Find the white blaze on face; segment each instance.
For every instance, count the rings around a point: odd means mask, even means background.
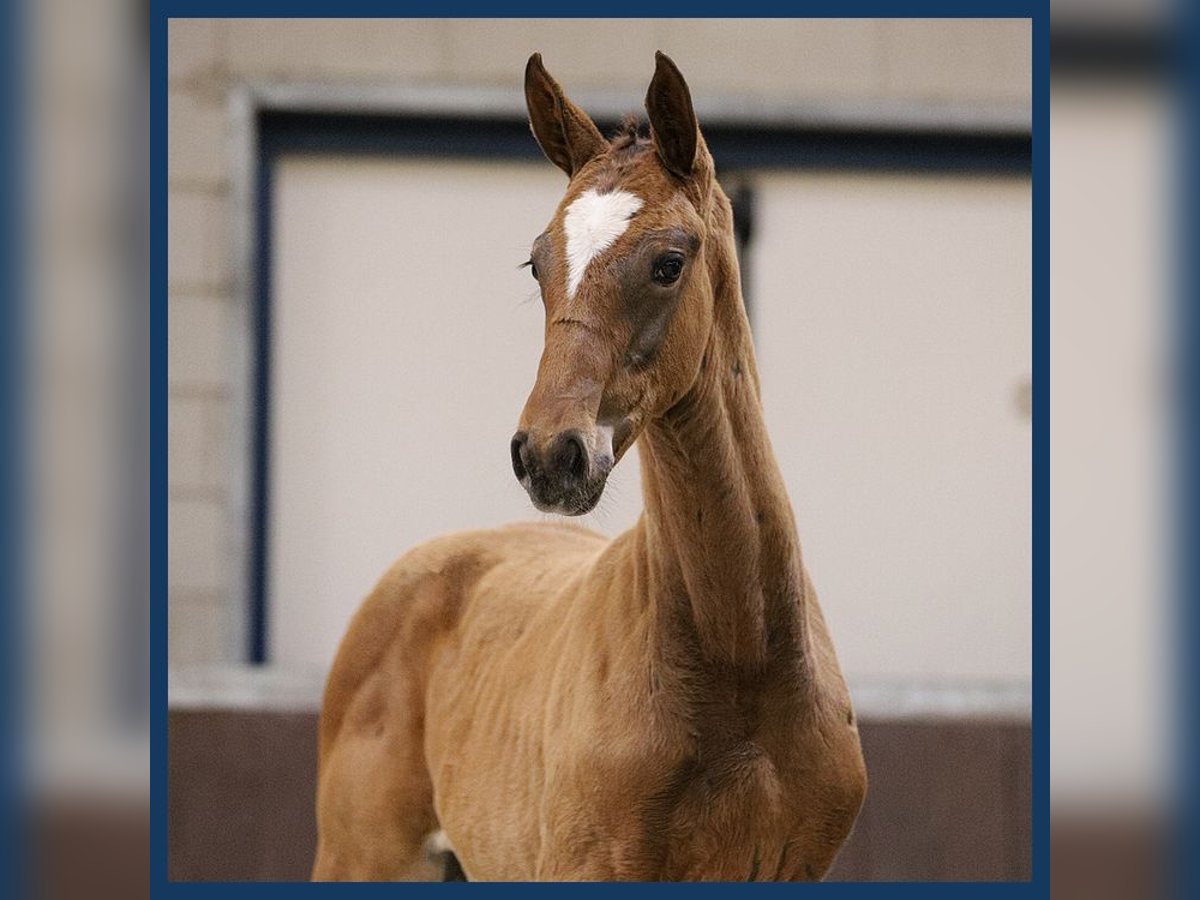
[[[590,188],[579,196],[568,208],[564,218],[568,272],[567,297],[574,296],[591,261],[614,243],[627,228],[631,217],[643,206],[643,200],[632,193],[618,190],[602,194]]]

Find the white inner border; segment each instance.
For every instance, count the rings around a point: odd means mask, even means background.
[[[877,721],[944,720],[992,720],[1026,722],[1031,719],[1032,697],[1030,685],[1005,681],[922,682],[915,680],[863,680],[850,683],[851,695],[857,717]],[[232,665],[181,669],[169,673],[168,704],[171,710],[225,710],[251,712],[314,712],[319,710],[324,684],[324,674],[315,671]]]

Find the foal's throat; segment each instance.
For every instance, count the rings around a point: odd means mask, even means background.
[[[798,648],[803,635],[803,578],[792,510],[765,428],[749,329],[739,293],[718,299],[713,333],[698,380],[689,394],[666,415],[651,423],[639,441],[645,508],[642,524],[648,568],[654,575],[655,604],[666,607],[660,621],[667,630],[687,629],[706,660],[745,671],[761,670],[780,654]]]

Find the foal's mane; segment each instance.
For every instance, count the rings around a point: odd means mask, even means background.
[[[651,142],[648,131],[648,126],[635,115],[626,115],[610,140],[613,151],[628,151],[630,155],[638,154],[651,147]]]

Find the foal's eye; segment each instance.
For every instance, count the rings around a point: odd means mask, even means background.
[[[540,277],[535,263],[531,260],[528,264],[532,277],[536,280]]]
[[[654,263],[653,278],[656,283],[666,286],[671,284],[678,280],[682,272],[684,261],[682,254],[676,253],[668,253],[658,258]]]

